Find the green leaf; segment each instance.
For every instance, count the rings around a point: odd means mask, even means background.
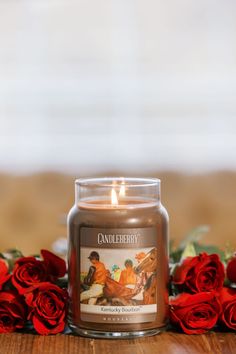
[[[183,251],[181,249],[177,249],[171,252],[173,253],[170,253],[170,259],[172,263],[178,263],[180,261],[181,257]]]
[[[202,240],[203,235],[207,233],[209,230],[209,226],[205,225],[201,225],[193,229],[189,232],[185,238],[180,244],[179,248],[182,249],[183,249],[191,242],[198,242],[201,238]]]
[[[197,255],[196,250],[193,243],[191,242],[189,242],[186,246],[182,253],[180,261],[181,261],[186,258],[189,257],[193,257]]]
[[[226,263],[233,257],[235,252],[235,248],[228,242],[226,242],[225,250],[224,255],[224,259]]]
[[[62,278],[57,279],[56,284],[57,285],[61,288],[67,288],[68,284],[68,277],[67,275]]]
[[[13,259],[7,259],[8,264],[9,268],[9,272],[11,273],[13,269],[15,264],[15,260]]]
[[[201,254],[199,253],[205,252],[209,254],[214,254],[214,253],[218,254],[221,260],[224,261],[225,261],[225,256],[224,251],[217,247],[218,246],[210,245],[203,245],[196,242],[194,242],[194,246],[197,254]]]
[[[6,258],[19,258],[23,257],[23,255],[21,251],[17,249],[9,249],[5,252],[4,253],[6,256]]]
[[[39,260],[43,258],[38,254],[34,254],[31,256]]]

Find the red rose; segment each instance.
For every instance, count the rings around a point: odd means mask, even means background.
[[[0,258],[0,290],[1,290],[3,286],[8,280],[11,276],[8,272],[8,266],[7,262],[3,259]]]
[[[25,306],[21,298],[17,293],[17,295],[12,292],[8,291],[10,292],[0,292],[0,333],[6,333],[13,332],[14,330],[22,328],[24,325],[25,320],[26,316]]]
[[[200,334],[212,329],[215,325],[218,319],[221,308],[220,304],[214,292],[204,292],[200,293],[194,294],[183,293],[179,295],[175,298],[170,301],[170,319],[172,324],[182,329],[184,333],[189,334]]]
[[[66,271],[66,265],[64,260],[58,257],[52,253],[46,250],[40,250],[44,260],[38,260],[34,257],[23,257],[17,260],[13,269],[12,276],[12,284],[16,287],[20,294],[24,294],[25,291],[31,286],[42,282],[49,281],[54,281],[58,278],[64,276]]]
[[[228,278],[230,282],[235,283],[236,283],[236,256],[235,256],[231,259],[230,259],[227,265],[226,271],[227,275],[227,279]]]
[[[213,254],[209,255],[205,253],[203,253],[198,256],[192,257],[187,257],[180,265],[176,267],[173,278],[173,283],[188,292],[192,292],[193,293],[216,290],[220,290],[223,286],[224,279],[225,275],[224,267],[217,254]]]
[[[40,334],[45,335],[51,334],[55,334],[63,331],[65,327],[66,319],[67,302],[68,298],[67,291],[64,289],[62,289],[55,285],[47,282],[44,282],[28,289],[24,295],[30,311],[28,317],[32,322],[36,331]]]
[[[235,330],[236,330],[236,289],[233,289],[224,287],[221,291],[220,294],[220,300],[222,307],[222,312],[220,317],[220,321],[229,328]]]
[[[29,287],[35,284],[45,281],[48,277],[46,267],[43,261],[37,260],[33,257],[22,257],[16,261],[12,274],[12,284],[16,287],[20,294],[23,294],[27,289]]]

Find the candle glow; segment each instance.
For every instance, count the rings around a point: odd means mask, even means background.
[[[111,204],[114,205],[118,205],[118,201],[117,194],[114,188],[112,188],[111,195]]]
[[[126,193],[125,182],[123,178],[121,185],[119,193],[119,197],[125,197]]]

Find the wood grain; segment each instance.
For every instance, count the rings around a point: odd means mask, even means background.
[[[0,354],[62,354],[66,353],[73,354],[119,354],[152,354],[156,353],[161,354],[236,354],[236,336],[232,333],[210,333],[203,335],[187,335],[170,332],[166,332],[152,337],[141,338],[133,340],[109,340],[89,339],[71,335],[39,336],[39,335],[15,333],[13,334],[0,334]]]
[[[61,217],[67,214],[74,202],[74,182],[75,176],[64,175],[56,173],[46,173],[29,176],[22,176],[0,175],[0,250],[15,247],[20,249],[26,255],[38,253],[41,248],[51,249],[52,243],[61,236],[66,236],[66,230],[65,219]],[[170,237],[177,245],[188,231],[200,224],[210,225],[210,231],[202,241],[207,244],[213,244],[225,248],[226,242],[236,249],[235,231],[236,227],[235,211],[236,207],[236,173],[225,172],[199,176],[195,175],[182,175],[175,173],[166,173],[153,173],[152,177],[156,176],[162,178],[162,200],[170,215]],[[122,171],[114,171],[111,175],[122,175]]]

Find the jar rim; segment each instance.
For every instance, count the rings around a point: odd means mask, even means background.
[[[82,187],[90,187],[88,186],[95,187],[110,187],[108,188],[119,186],[123,184],[128,188],[147,187],[157,186],[160,185],[161,181],[159,178],[145,177],[144,178],[138,177],[88,177],[86,178],[79,178],[75,180],[75,184]]]

